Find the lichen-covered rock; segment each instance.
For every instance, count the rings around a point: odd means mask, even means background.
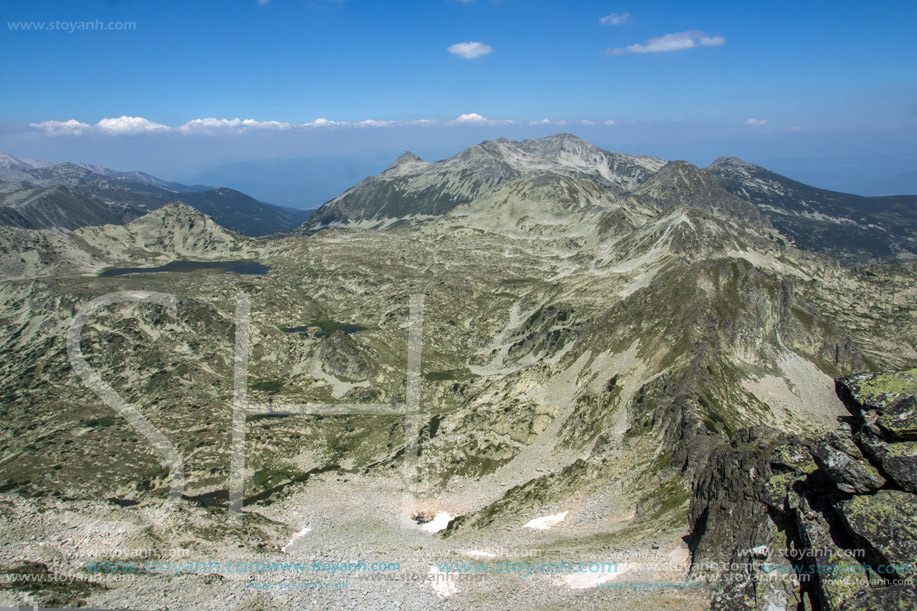
[[[788,472],[775,475],[771,477],[762,485],[761,494],[761,500],[771,508],[782,511],[787,508],[787,498],[794,485],[802,480],[803,476],[794,472]]]
[[[772,451],[769,461],[772,469],[777,473],[765,481],[760,490],[761,500],[769,506],[780,511],[786,509],[788,494],[792,491],[795,484],[804,480],[811,473],[817,471],[818,467],[807,446],[798,441],[778,446]]]
[[[869,460],[875,464],[880,464],[881,457],[885,454],[888,442],[880,436],[880,432],[874,427],[864,427],[854,433],[853,438],[858,448],[861,448],[864,454]]]
[[[910,585],[893,585],[887,587],[873,588],[863,591],[843,603],[838,611],[914,611],[917,599],[917,588]]]
[[[885,484],[885,480],[877,470],[863,458],[862,453],[852,444],[835,444],[829,439],[816,445],[812,452],[813,457],[818,464],[836,484],[839,489],[845,492],[859,494],[871,492],[880,488]]]
[[[912,576],[914,572],[915,552],[915,542],[917,542],[917,495],[895,490],[881,490],[872,495],[859,495],[837,503],[836,507],[848,531],[874,553],[877,561],[886,565],[886,576],[890,575],[889,570],[900,577]]]
[[[903,371],[878,373],[864,373],[836,379],[836,388],[845,388],[851,398],[861,406],[881,411],[890,403],[903,396],[917,394],[917,368]],[[846,399],[842,396],[842,401]]]
[[[879,437],[869,429],[865,428],[857,433],[856,438],[857,442],[872,461],[880,466],[885,475],[890,478],[895,486],[909,492],[917,493],[917,442],[907,441],[889,443]]]
[[[807,497],[803,497],[799,506],[796,510],[796,523],[800,536],[804,543],[806,554],[798,561],[801,565],[801,578],[815,578],[817,596],[823,609],[830,611],[843,609],[846,601],[855,597],[861,590],[865,584],[851,577],[861,574],[859,563],[848,554],[837,543],[832,535],[830,508],[814,506]]]
[[[893,438],[901,440],[917,440],[917,401],[914,396],[908,396],[900,399],[889,405],[876,422],[881,429]]]
[[[913,493],[917,493],[917,442],[901,442],[888,445],[886,452],[881,461],[882,468],[895,483],[904,490]]]
[[[856,418],[811,445],[769,429],[741,430],[732,443],[717,450],[695,484],[691,539],[695,561],[742,559],[746,580],[718,585],[719,593],[710,603],[710,609],[722,610],[819,608],[828,611],[917,610],[917,588],[889,580],[917,577],[917,490],[917,441],[907,441],[914,427],[914,393],[917,370],[900,373],[865,374],[837,380],[837,392]],[[777,563],[792,558],[786,579],[768,582],[763,573],[772,578],[788,568]],[[769,590],[765,583],[777,583],[781,586]]]
[[[772,453],[770,463],[776,468],[784,468],[799,474],[806,474],[814,472],[818,467],[814,461],[807,447],[801,443],[789,443],[775,448]]]
[[[870,424],[877,418],[883,421],[878,424],[890,434],[899,439],[917,439],[917,408],[914,403],[914,398],[917,393],[917,368],[900,372],[866,373],[836,379],[836,392],[849,411],[860,420],[862,424]]]

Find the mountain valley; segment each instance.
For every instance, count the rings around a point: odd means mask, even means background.
[[[685,162],[604,151],[568,133],[523,142],[486,141],[444,161],[426,162],[410,153],[333,199],[306,220],[228,189],[194,190],[139,174],[114,176],[76,165],[3,160],[0,241],[0,417],[0,512],[5,522],[0,558],[0,604],[155,608],[280,609],[301,606],[436,608],[731,609],[848,609],[905,608],[917,591],[875,575],[856,587],[795,575],[787,550],[869,550],[858,565],[912,561],[917,527],[901,518],[902,542],[879,541],[869,517],[915,507],[913,405],[917,389],[917,196],[864,198],[814,189],[731,157],[701,169]],[[256,573],[226,571],[229,561],[398,563],[393,579],[361,569],[338,574],[287,568]],[[177,261],[261,263],[267,273],[242,274],[210,269],[102,277],[111,268],[156,267]],[[210,561],[209,569],[184,571],[86,570],[90,561]],[[123,402],[112,410],[72,364],[76,351]],[[565,563],[591,567],[580,571],[491,570],[499,563]],[[119,300],[98,307],[73,344],[73,323],[95,300],[114,293]],[[348,583],[346,595],[328,588],[282,589],[290,582]],[[61,587],[32,589],[27,575],[64,576]],[[233,515],[232,481],[242,481],[242,517]],[[124,414],[137,414],[165,439],[154,443],[148,430]],[[240,409],[245,453],[239,459]],[[854,379],[857,373],[904,372]],[[453,572],[463,578],[423,579]]]

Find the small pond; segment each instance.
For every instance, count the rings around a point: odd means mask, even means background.
[[[191,272],[214,269],[221,270],[225,272],[249,275],[266,275],[271,268],[256,261],[174,261],[158,267],[122,268],[114,268],[106,270],[99,274],[100,277],[110,277],[134,274],[172,272]]]

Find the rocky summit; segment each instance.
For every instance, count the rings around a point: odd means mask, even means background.
[[[913,609],[917,534],[917,251],[907,230],[917,219],[912,197],[883,202],[811,189],[736,159],[723,157],[710,167],[604,151],[572,135],[533,140],[484,142],[444,161],[427,162],[409,153],[329,202],[297,229],[258,240],[231,230],[186,204],[174,201],[137,218],[66,231],[0,226],[0,515],[0,605],[224,609],[344,608],[463,609]],[[45,171],[9,163],[12,172]]]

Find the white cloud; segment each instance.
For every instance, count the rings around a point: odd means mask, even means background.
[[[626,47],[607,49],[605,54],[614,55],[628,53],[653,53],[685,50],[701,46],[719,46],[725,44],[725,38],[718,36],[708,36],[700,30],[690,30],[685,32],[673,33],[649,39],[644,43],[633,44]]]
[[[765,125],[768,121],[756,118],[750,118],[745,121],[745,125],[750,126],[754,126],[756,127]]]
[[[789,131],[794,133],[798,133],[803,131],[801,127],[797,126],[792,126],[794,127],[789,128]]]
[[[54,135],[68,134],[77,135],[94,131],[113,135],[146,133],[168,131],[170,127],[150,121],[142,117],[123,116],[116,118],[102,118],[95,126],[72,119],[65,121],[46,121],[30,123],[29,126],[43,131],[47,134]]]
[[[30,123],[29,126],[43,131],[49,135],[78,135],[84,132],[93,129],[91,125],[72,119],[65,121],[54,121],[54,120]]]
[[[455,123],[486,123],[487,119],[481,115],[477,113],[467,113],[459,116],[455,121]]]
[[[101,132],[118,135],[123,134],[129,134],[148,133],[170,129],[167,126],[150,121],[144,117],[122,116],[117,118],[103,118],[94,126]]]
[[[289,123],[281,122],[270,120],[272,121],[259,121],[252,119],[247,119],[242,121],[242,125],[247,128],[268,129],[282,129],[280,130],[288,129],[293,126]]]
[[[93,125],[72,119],[65,121],[50,120],[30,123],[29,127],[40,131],[47,135],[80,135],[84,134],[127,135],[162,133],[211,136],[243,133],[258,130],[280,131],[331,128],[384,128],[388,127],[454,125],[484,126],[516,125],[517,121],[505,119],[489,119],[477,113],[466,113],[453,120],[424,119],[406,120],[383,120],[367,119],[359,121],[338,121],[325,118],[317,118],[310,122],[296,123],[235,118],[231,119],[213,117],[193,119],[176,126],[159,124],[142,117],[123,116],[118,118],[105,118]],[[548,125],[552,123],[549,119],[529,122],[533,125]]]
[[[457,119],[451,120],[446,122],[446,125],[506,125],[515,124],[515,121],[511,120],[490,120],[477,113],[467,113],[460,115]]]
[[[583,125],[591,126],[595,125],[595,122],[590,120],[585,119],[580,121],[580,123]]]
[[[624,13],[620,14],[616,13],[612,13],[608,15],[600,18],[600,23],[604,25],[609,25],[616,26],[630,23],[633,22],[629,13]]]
[[[605,126],[612,126],[616,125],[616,121],[612,120],[608,119],[610,120],[605,120],[602,124]]]
[[[268,129],[283,130],[290,129],[295,126],[289,123],[274,121],[260,121],[252,119],[248,119],[242,120],[238,118],[230,119],[203,118],[191,120],[175,129],[182,133],[209,132],[217,132],[234,131],[240,133],[249,129]]]
[[[383,127],[390,126],[396,123],[393,121],[380,121],[369,119],[352,124],[357,127]]]
[[[481,42],[467,42],[450,45],[447,50],[451,53],[459,56],[465,59],[473,59],[493,52],[493,48],[489,45]]]
[[[566,125],[568,122],[565,120],[561,120],[557,122],[557,125]]]
[[[317,118],[312,122],[303,124],[303,126],[310,127],[327,127],[343,125],[343,123],[331,120],[324,118]]]

